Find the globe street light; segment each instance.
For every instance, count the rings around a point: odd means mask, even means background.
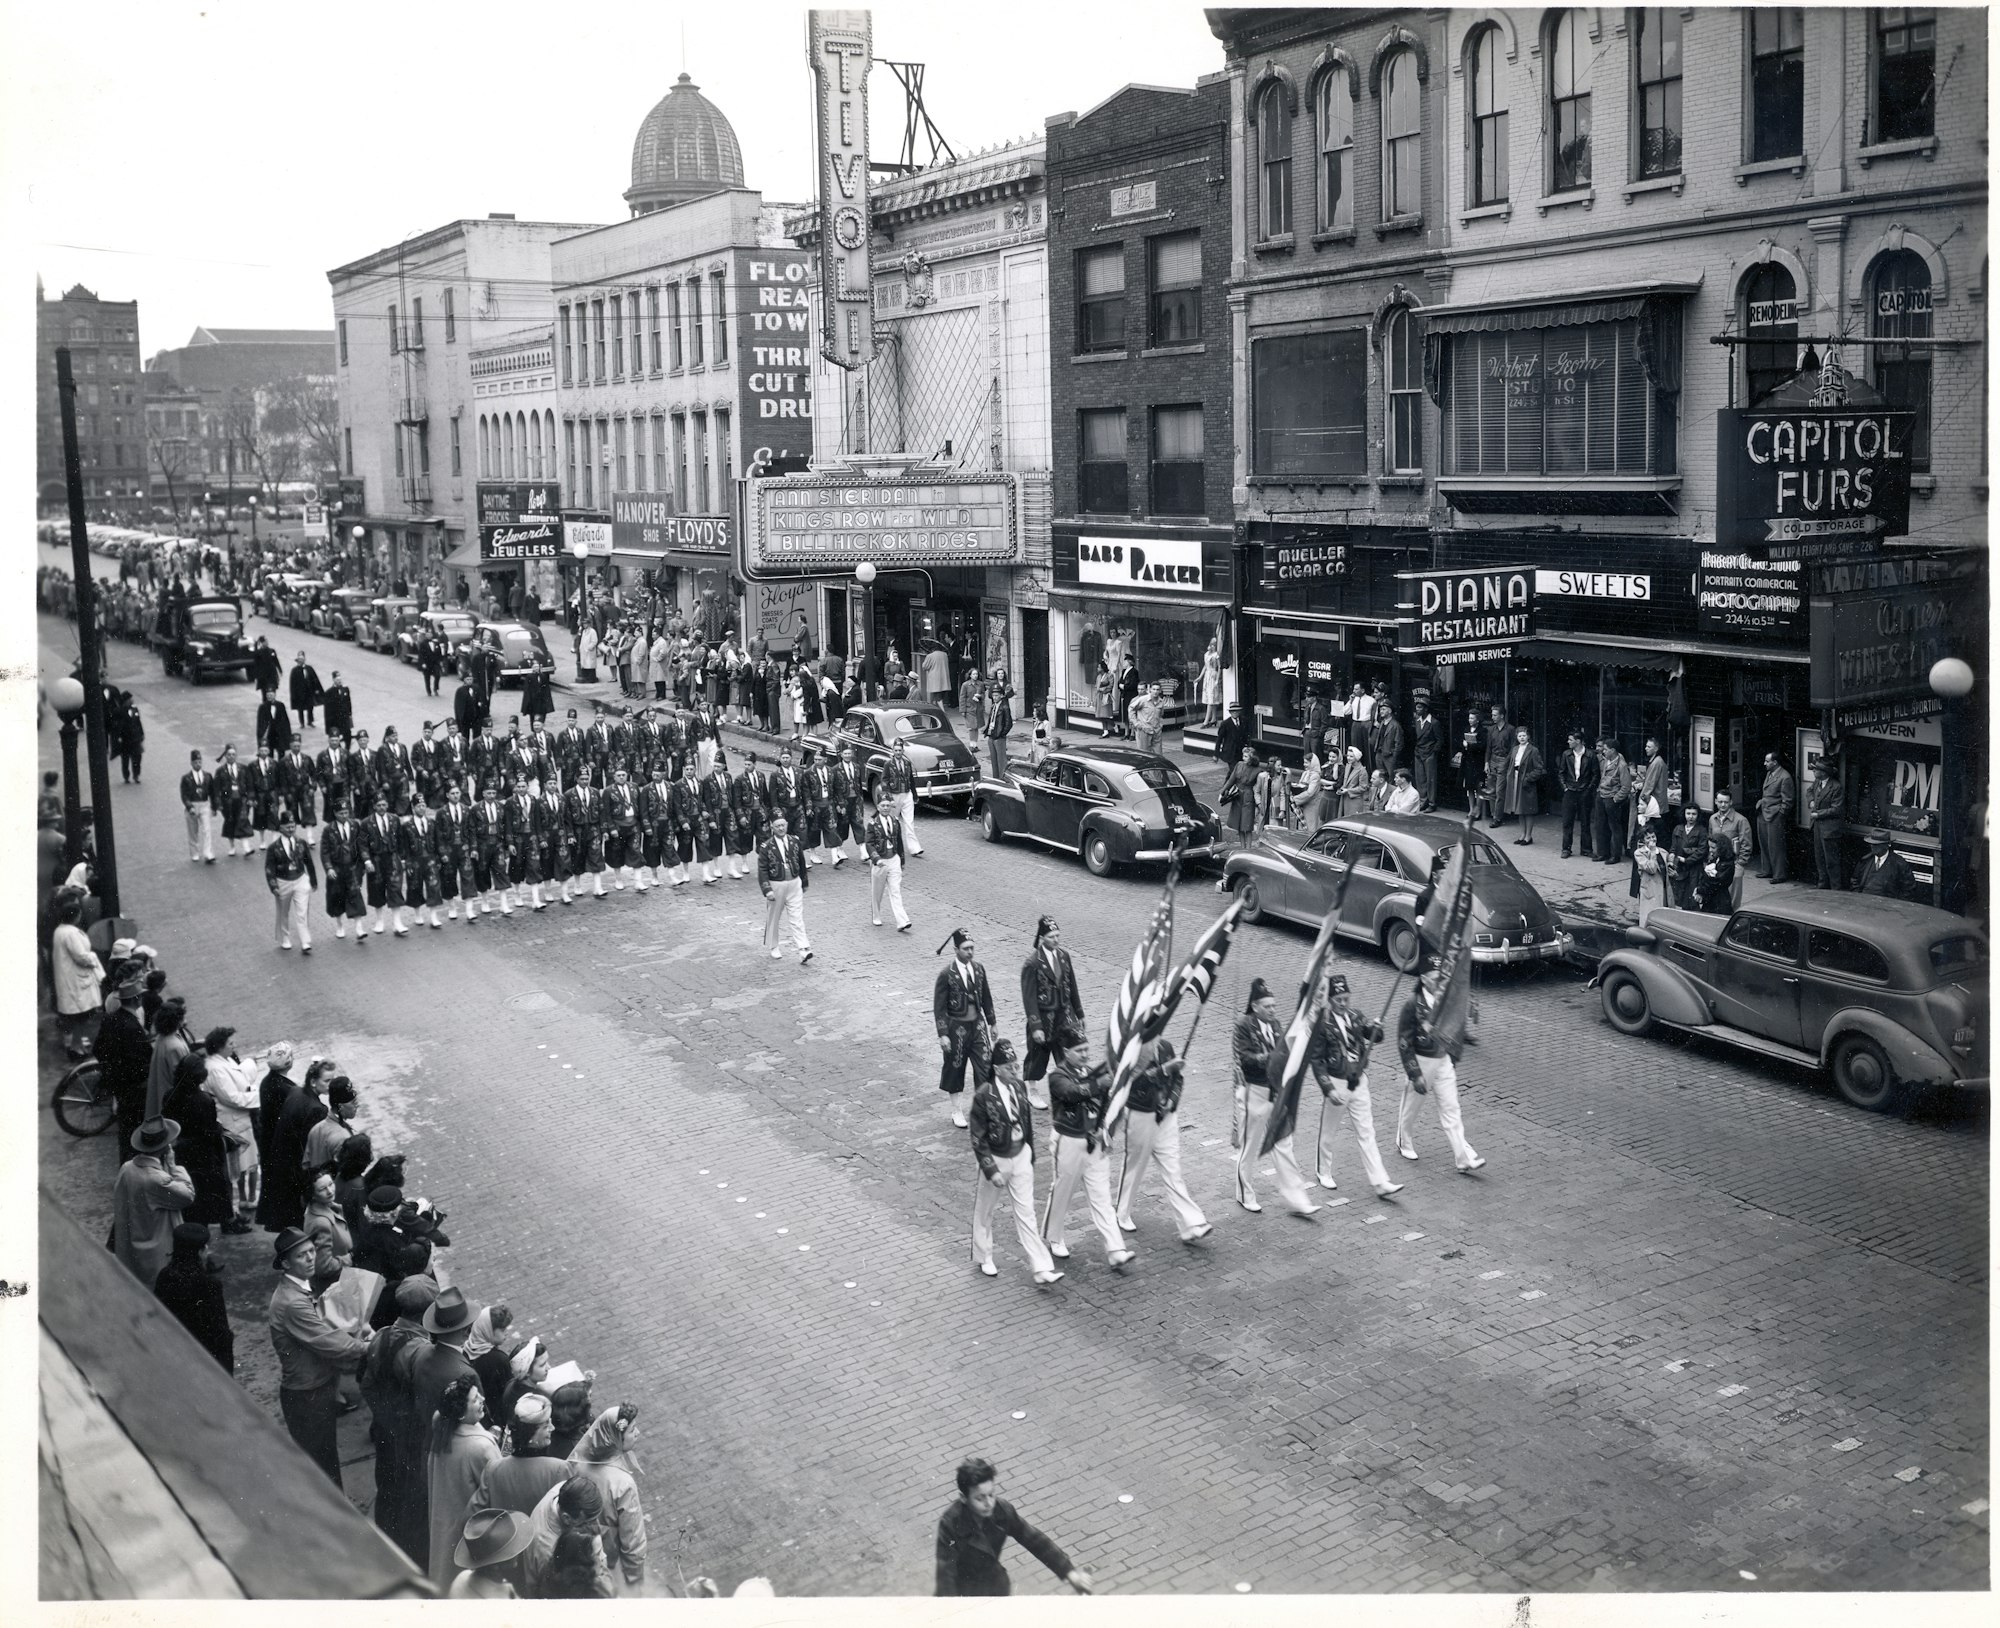
[[[871,561],[863,560],[854,567],[854,575],[862,594],[863,624],[863,645],[862,652],[864,701],[875,701],[875,678],[874,625],[872,587],[877,575],[877,568]]]
[[[1928,683],[1933,692],[1942,698],[1957,699],[1966,696],[1974,686],[1975,676],[1970,665],[1958,657],[1946,657],[1935,662],[1929,670]]]
[[[50,687],[49,698],[60,719],[59,737],[64,775],[65,868],[74,867],[82,857],[82,810],[77,752],[77,741],[86,705],[85,688],[75,677],[64,675]]]

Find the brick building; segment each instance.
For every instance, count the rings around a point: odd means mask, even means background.
[[[55,356],[57,346],[67,346],[71,353],[83,487],[87,507],[93,515],[129,511],[134,518],[143,510],[147,486],[147,447],[136,301],[107,301],[79,283],[56,299],[48,299],[37,281],[37,495],[39,507],[59,509],[66,503],[66,482]]]
[[[276,499],[267,486],[319,480],[327,474],[328,447],[317,446],[294,429],[280,430],[267,416],[277,394],[333,393],[336,368],[336,335],[332,329],[241,329],[198,326],[184,345],[158,351],[147,363],[147,396],[158,400],[161,420],[178,422],[184,471],[171,471],[177,487],[187,474],[225,508],[264,488],[265,499]],[[149,465],[155,499],[165,502],[169,474],[156,454]],[[200,408],[196,419],[189,421],[176,393],[192,395]]]
[[[1084,114],[1058,114],[1046,121],[1052,470],[1050,686],[1058,725],[1100,727],[1097,673],[1115,676],[1129,652],[1142,682],[1162,682],[1170,721],[1199,721],[1204,658],[1213,650],[1218,684],[1233,590],[1233,414],[1230,334],[1224,293],[1230,257],[1228,81],[1216,73],[1189,90],[1129,84]]]

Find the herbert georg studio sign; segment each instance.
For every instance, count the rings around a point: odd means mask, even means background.
[[[1536,571],[1530,566],[1396,573],[1404,596],[1399,602],[1399,649],[1406,651],[1480,650],[1498,655],[1533,635]]]
[[[1201,593],[1203,585],[1202,552],[1200,540],[1159,538],[1138,541],[1079,536],[1077,545],[1079,583],[1124,589],[1137,588],[1171,592]]]

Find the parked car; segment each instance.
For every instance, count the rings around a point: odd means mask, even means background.
[[[537,663],[553,668],[554,664],[540,628],[516,621],[480,620],[475,622],[470,636],[456,645],[457,669],[461,677],[469,676],[471,659],[475,652],[496,651],[500,657],[498,681],[520,683]]]
[[[1638,1036],[1657,1023],[1827,1072],[1840,1095],[1859,1108],[1881,1110],[1893,1105],[1906,1085],[1986,1086],[1989,1081],[1988,950],[1986,936],[1965,919],[1931,907],[1881,897],[1808,889],[1773,890],[1728,917],[1669,908],[1651,911],[1645,929],[1627,928],[1627,944],[1602,958],[1598,975],[1603,1011],[1615,1029]]]
[[[402,617],[417,610],[418,602],[413,598],[377,597],[370,602],[368,616],[356,623],[355,638],[358,647],[392,654],[395,647],[395,632]]]
[[[357,623],[367,615],[373,596],[369,590],[358,588],[339,588],[323,598],[314,608],[311,620],[311,630],[336,639],[355,639]]]
[[[281,620],[284,624],[303,630],[312,627],[314,617],[332,590],[330,582],[325,579],[303,579],[295,585],[292,592],[283,604]]]
[[[836,731],[836,748],[852,747],[859,782],[873,795],[897,739],[904,741],[915,784],[917,804],[947,800],[961,811],[979,778],[978,763],[970,747],[958,737],[941,711],[922,703],[888,702],[851,706],[842,717]]]
[[[1342,877],[1351,871],[1336,931],[1340,937],[1377,944],[1400,971],[1415,970],[1423,951],[1415,906],[1437,856],[1469,837],[1465,822],[1437,815],[1375,815],[1331,820],[1309,834],[1268,829],[1226,860],[1223,881],[1245,899],[1244,920],[1277,917],[1317,928],[1332,904]],[[1503,964],[1561,959],[1572,945],[1549,906],[1488,837],[1472,834],[1471,959],[1480,964]]]
[[[417,660],[417,645],[426,628],[443,639],[454,657],[458,647],[472,639],[478,621],[471,613],[457,610],[421,611],[405,621],[396,635],[396,653],[400,660],[413,665]]]
[[[1186,858],[1214,854],[1221,835],[1216,812],[1198,801],[1178,767],[1166,758],[1126,746],[1108,744],[1055,751],[1034,772],[1010,775],[1007,780],[981,779],[973,796],[974,811],[989,842],[1016,835],[1081,857],[1091,873],[1103,876],[1119,865],[1165,861],[1178,835]]]
[[[200,596],[189,599],[183,608],[161,604],[152,640],[168,674],[184,674],[196,685],[210,675],[249,674],[253,657],[245,638],[241,605],[234,597]]]
[[[286,620],[288,607],[299,591],[301,584],[324,581],[301,573],[272,572],[267,574],[253,596],[254,607],[268,619],[281,623]]]

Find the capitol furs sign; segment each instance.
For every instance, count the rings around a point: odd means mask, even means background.
[[[872,288],[870,260],[871,190],[869,165],[867,78],[872,61],[871,15],[868,11],[812,10],[808,12],[808,58],[814,77],[818,182],[820,278],[823,304],[821,350],[829,361],[848,370],[864,367],[874,356]]]
[[[1202,551],[1200,540],[1157,538],[1137,540],[1079,537],[1077,545],[1079,583],[1121,589],[1140,588],[1187,593],[1200,593],[1203,586]]]
[[[1399,650],[1416,652],[1467,650],[1502,654],[1533,634],[1536,571],[1532,566],[1396,573],[1404,595],[1399,601]]]
[[[1816,407],[1769,411],[1726,409],[1718,413],[1717,547],[1727,552],[1747,547],[1772,558],[1808,558],[1871,545],[1876,538],[1907,533],[1911,474],[1907,452],[1914,419],[1912,413],[1865,407]]]

